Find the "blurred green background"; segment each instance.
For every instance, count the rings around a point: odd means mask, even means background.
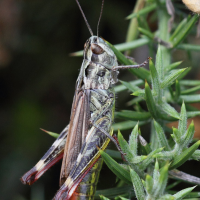
[[[59,133],[68,124],[75,87],[75,83],[82,61],[82,57],[69,57],[70,53],[83,49],[84,43],[90,35],[75,0],[61,0],[57,1],[53,0],[0,0],[0,7],[0,99],[1,103],[0,116],[1,121],[0,132],[0,146],[1,150],[0,157],[0,200],[38,200],[51,199],[58,189],[59,177],[61,162],[57,164],[43,176],[32,186],[26,186],[21,183],[19,179],[23,174],[36,164],[53,142],[54,139],[38,129],[41,128]],[[129,21],[124,20],[126,16],[131,13],[134,6],[135,1],[127,0],[120,1],[106,0],[102,18],[100,25],[100,31],[99,35],[114,44],[124,42]],[[95,34],[101,6],[101,0],[96,1],[88,0],[86,1],[80,0],[80,3]],[[143,55],[141,60],[147,56]],[[106,171],[105,165],[103,173]]]

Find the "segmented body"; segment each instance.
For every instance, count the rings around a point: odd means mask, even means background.
[[[74,193],[75,188],[73,188],[74,183],[82,180],[87,170],[92,167],[99,157],[100,156],[98,148],[104,149],[107,145],[109,141],[108,137],[100,130],[102,129],[108,133],[112,134],[111,127],[114,117],[115,93],[111,86],[115,83],[118,72],[113,72],[111,69],[113,65],[117,60],[113,52],[109,52],[111,56],[105,51],[98,55],[95,55],[91,50],[91,46],[95,44],[101,45],[102,43],[104,50],[107,46],[103,40],[93,35],[87,42],[86,41],[84,58],[80,73],[77,82],[76,93],[73,104],[69,129],[69,135],[66,143],[65,152],[67,152],[64,156],[61,173],[61,187],[54,199],[64,199]],[[87,187],[87,182],[82,181],[81,186],[83,187]],[[96,173],[94,169],[100,169],[95,165],[91,170]],[[74,133],[80,138],[71,137]],[[93,184],[91,191],[95,191]],[[81,144],[74,144],[78,142]],[[98,177],[97,173],[95,177]]]
[[[71,200],[92,200],[94,199],[94,195],[96,190],[96,187],[98,182],[99,176],[102,166],[103,162],[102,158],[99,158],[92,168],[90,170],[82,180],[78,186],[77,187],[75,191],[72,195],[70,199]]]
[[[77,80],[75,93],[71,112],[70,123],[62,132],[58,138],[47,152],[37,164],[21,178],[22,182],[30,185],[36,181],[42,174],[56,162],[63,157],[60,179],[60,188],[53,200],[66,200],[71,199],[92,200],[94,196],[96,186],[101,166],[99,149],[106,149],[110,139],[114,142],[120,151],[121,150],[115,140],[111,137],[112,133],[111,126],[114,118],[115,100],[115,94],[112,86],[117,82],[118,69],[135,68],[144,66],[147,64],[148,60],[138,65],[118,66],[117,59],[113,51],[109,47],[104,40],[96,36],[91,36],[86,42],[84,48],[84,57],[80,72]]]
[[[112,135],[111,126],[114,118],[115,94],[112,87],[117,81],[117,77],[118,71],[113,71],[112,67],[117,65],[117,59],[112,51],[104,41],[96,36],[92,36],[85,44],[83,61],[76,85],[76,89],[71,114],[70,123],[39,162],[28,172],[21,179],[24,184],[31,184],[37,180],[41,175],[59,159],[63,156],[63,151],[64,149],[64,154],[60,178],[60,183],[61,187],[54,198],[56,200],[62,200],[71,198],[76,199],[93,199],[102,161],[98,160],[100,156],[98,148],[105,149],[108,144],[109,139],[102,130],[111,135]],[[64,148],[63,143],[66,143]]]

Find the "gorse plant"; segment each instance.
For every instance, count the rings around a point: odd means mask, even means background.
[[[96,190],[95,199],[127,199],[136,198],[139,200],[175,200],[187,198],[196,198],[200,197],[200,193],[196,192],[192,192],[196,185],[200,185],[200,178],[188,174],[176,169],[189,160],[200,160],[200,150],[196,150],[200,146],[200,141],[194,142],[193,138],[195,130],[193,120],[187,128],[187,119],[200,115],[200,111],[189,104],[196,102],[200,102],[200,94],[195,94],[200,88],[200,81],[190,80],[183,80],[191,68],[176,69],[181,65],[182,61],[172,63],[172,54],[175,49],[181,49],[188,52],[193,51],[200,51],[200,45],[195,45],[187,43],[187,37],[192,31],[195,32],[197,22],[199,17],[196,13],[189,16],[181,10],[184,6],[173,1],[169,0],[154,0],[146,2],[143,0],[137,0],[133,13],[126,18],[131,20],[127,36],[126,43],[113,46],[109,43],[109,45],[116,55],[119,62],[124,65],[130,65],[135,63],[120,52],[125,50],[128,55],[132,50],[140,46],[148,45],[150,54],[153,59],[156,53],[155,59],[150,60],[149,65],[149,70],[142,68],[128,70],[139,79],[130,82],[120,81],[122,83],[114,88],[117,93],[125,90],[130,91],[134,99],[127,103],[132,106],[135,105],[136,110],[125,110],[115,113],[115,117],[124,121],[113,124],[113,129],[118,132],[118,141],[122,150],[126,154],[121,157],[120,153],[112,150],[100,151],[105,163],[120,180],[115,188],[103,190]],[[139,126],[148,124],[152,125],[151,126],[149,143],[145,140],[140,131]],[[179,191],[171,191],[175,186],[183,181],[193,184],[193,187],[185,188]],[[152,33],[147,21],[147,17],[149,21],[153,20],[158,23],[158,30]],[[128,142],[124,139],[120,131],[133,128]],[[178,128],[171,127],[171,130],[166,124],[174,121],[178,121]],[[148,109],[144,110],[140,104],[144,100]],[[168,178],[177,180],[168,185]],[[120,163],[116,162],[114,158],[121,159]],[[82,54],[80,52],[72,54],[77,56]],[[166,137],[166,133],[170,133],[171,137]],[[173,20],[178,16],[179,22]],[[151,19],[148,18],[151,11]],[[140,31],[142,37],[138,37]],[[154,50],[157,45],[157,51]]]
[[[120,131],[118,131],[118,140],[122,149],[125,154],[124,158],[125,162],[122,165],[113,159],[120,156],[115,152],[110,150],[100,152],[106,164],[120,180],[119,184],[114,188],[96,192],[96,198],[107,199],[113,198],[117,199],[136,198],[139,200],[172,199],[196,198],[200,197],[199,193],[191,192],[196,185],[200,185],[200,178],[190,175],[176,169],[187,161],[193,159],[198,161],[200,158],[200,150],[196,150],[200,146],[200,141],[193,142],[193,138],[195,130],[193,120],[187,128],[187,119],[195,116],[200,115],[200,111],[189,104],[200,101],[200,95],[194,93],[200,89],[200,81],[188,80],[182,80],[191,68],[177,69],[182,62],[171,63],[173,49],[181,49],[188,52],[192,50],[199,51],[200,46],[187,43],[187,38],[190,33],[195,30],[198,19],[198,15],[187,16],[180,8],[184,6],[175,2],[158,0],[146,2],[142,0],[138,0],[133,13],[126,18],[131,20],[128,32],[126,43],[114,46],[108,43],[117,56],[119,62],[124,65],[129,65],[134,63],[120,52],[126,50],[128,54],[131,50],[144,45],[148,45],[150,54],[153,58],[155,44],[158,46],[155,59],[150,60],[149,66],[149,70],[142,68],[128,70],[135,75],[139,79],[129,82],[121,81],[121,85],[115,87],[116,92],[120,92],[126,90],[131,91],[131,95],[135,96],[129,105],[137,105],[138,110],[125,110],[115,113],[115,117],[124,120],[113,125],[114,130],[123,130],[133,128],[128,143],[123,137]],[[143,138],[138,126],[151,123],[150,142],[148,142]],[[158,24],[158,30],[153,33],[150,29],[147,22],[147,17],[150,12],[152,17]],[[193,186],[179,191],[171,191],[173,187],[183,181],[190,182]],[[178,121],[178,128],[173,127],[169,129],[166,124],[173,121]],[[140,104],[142,101],[146,101],[147,110],[141,109]],[[178,180],[167,186],[169,177]],[[175,16],[179,16],[179,22],[174,22]],[[166,132],[170,133],[172,137],[166,137]],[[138,30],[142,36],[138,39]],[[180,113],[176,110],[180,106]]]

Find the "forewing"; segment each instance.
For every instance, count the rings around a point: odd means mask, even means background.
[[[65,181],[74,165],[77,159],[79,153],[88,131],[88,127],[89,107],[89,101],[88,103],[89,96],[89,92],[85,91],[80,91],[75,94],[74,100],[71,113],[71,117],[69,127],[68,135],[65,147],[64,154],[61,171],[60,178],[60,185],[62,185]]]
[[[68,177],[64,184],[62,185],[56,195],[55,194],[54,200],[62,199],[69,200],[72,195],[81,181],[87,174],[94,165],[100,156],[100,153],[98,149],[99,148],[103,150],[106,148],[110,139],[103,133],[99,130],[97,129],[93,126],[88,133],[86,141],[85,141],[79,154],[75,164]],[[110,118],[109,120],[107,117],[103,117],[96,122],[99,126],[107,131],[112,135],[113,131],[109,129],[111,129]]]

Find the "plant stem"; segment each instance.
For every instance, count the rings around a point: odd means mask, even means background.
[[[136,39],[138,35],[138,23],[137,18],[132,18],[129,24],[128,30],[126,38],[126,42],[128,42],[132,41]],[[135,13],[142,9],[144,6],[145,0],[137,0],[137,1],[134,8],[133,13]],[[129,55],[130,55],[130,52],[132,51],[127,51],[126,54]]]
[[[162,6],[159,6],[157,11],[158,15],[158,23],[159,37],[160,39],[166,41],[167,43],[170,37],[169,29],[168,25],[168,21],[170,17],[167,12],[166,8]],[[163,79],[164,77],[164,68],[169,65],[171,61],[170,54],[170,50],[163,46],[161,46],[162,56],[162,57],[166,59],[162,60],[163,64],[161,68],[160,66],[160,73],[158,72],[162,76],[159,78]]]
[[[158,30],[159,34],[158,37],[162,40],[167,42],[169,40],[170,36],[168,24],[168,21],[170,17],[167,12],[166,7],[159,3],[159,6],[157,7],[158,21]],[[162,55],[163,56],[161,57],[166,59],[162,59],[162,61],[157,69],[159,75],[159,79],[162,80],[164,79],[164,68],[169,65],[170,65],[171,59],[170,51],[167,47],[163,46],[160,46]],[[153,142],[156,138],[156,134],[153,125],[153,123],[151,123],[151,142]],[[162,90],[160,90],[160,96],[157,100],[157,103],[159,103],[159,101],[162,101],[162,97],[164,96],[164,91]],[[164,125],[164,121],[160,119],[159,118],[159,122],[162,126]]]

